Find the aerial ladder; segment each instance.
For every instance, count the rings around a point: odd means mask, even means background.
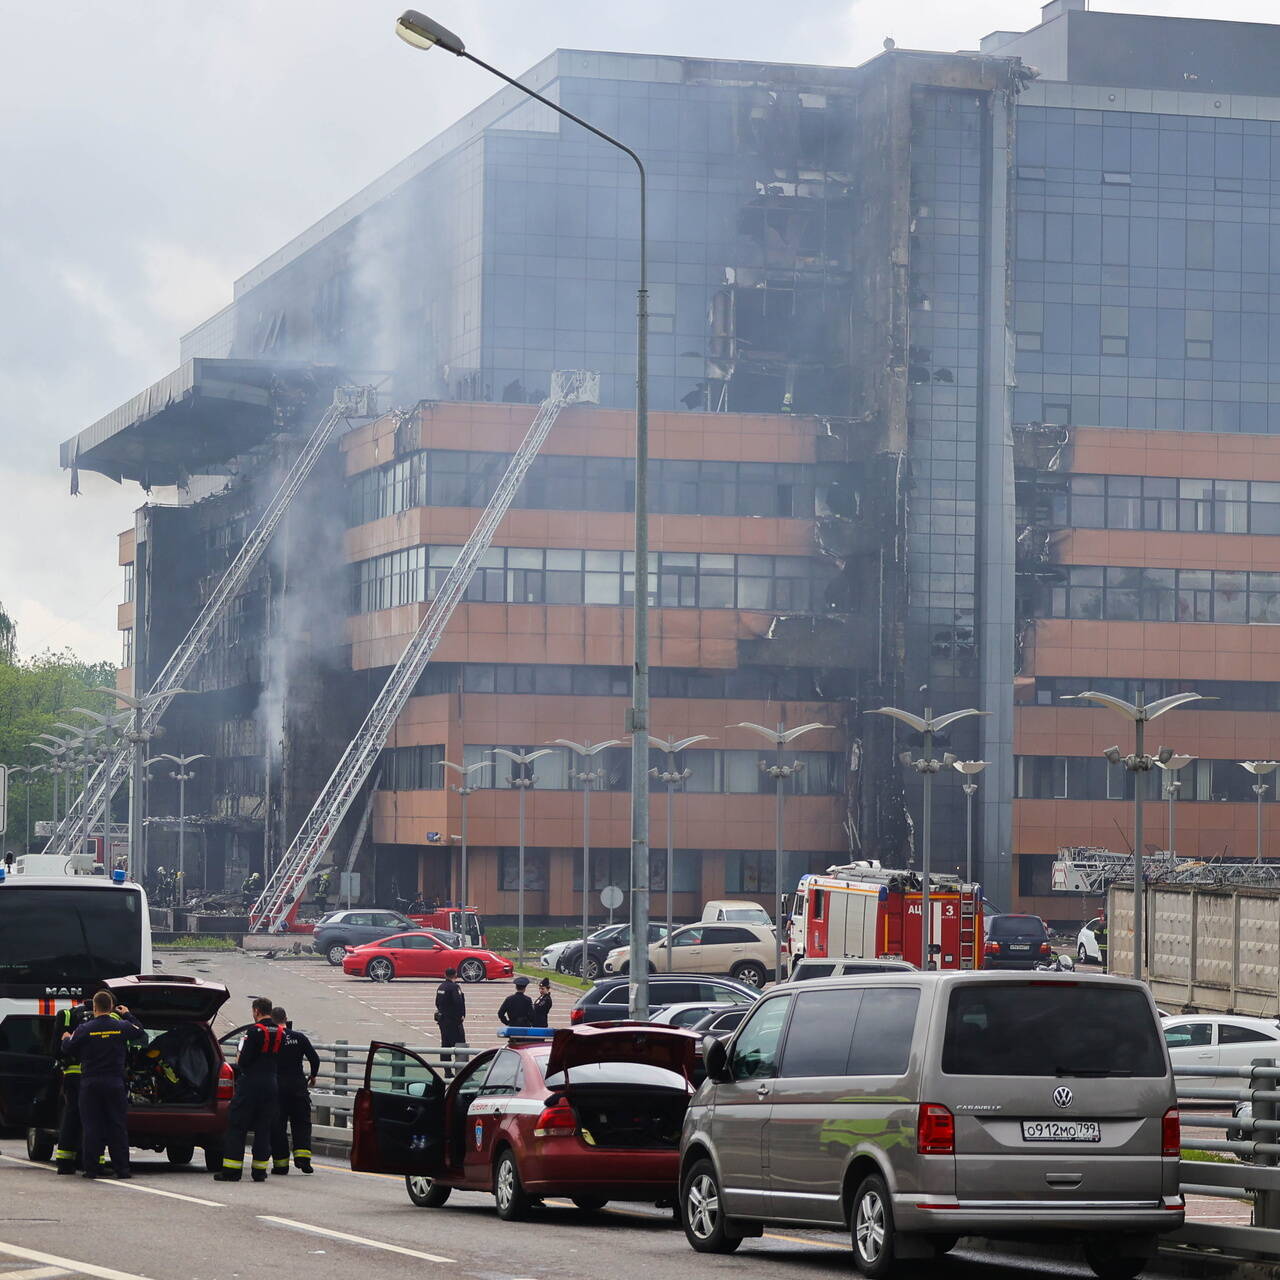
[[[471,535],[438,588],[416,630],[357,733],[347,747],[295,837],[250,912],[250,932],[285,932],[296,914],[305,885],[320,866],[344,818],[370,774],[395,723],[429,661],[529,469],[546,440],[562,408],[575,403],[599,403],[599,375],[583,371],[554,372],[550,395],[542,404]]]
[[[44,852],[67,855],[76,849],[86,807],[91,828],[97,824],[130,771],[132,739],[153,734],[174,696],[183,691],[183,682],[189,677],[231,602],[245,586],[292,502],[305,483],[342,422],[376,416],[376,389],[368,386],[338,386],[333,399],[259,519],[257,525],[242,546],[136,711],[135,721],[111,755],[96,768],[87,786],[58,824]]]

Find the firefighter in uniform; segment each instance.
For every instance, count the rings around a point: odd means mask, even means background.
[[[293,1162],[300,1172],[312,1174],[311,1151],[312,1120],[309,1088],[314,1086],[320,1063],[318,1054],[305,1034],[292,1028],[284,1009],[276,1006],[272,1011],[272,1020],[285,1031],[278,1063],[278,1109],[272,1136],[272,1173],[282,1175],[288,1175],[290,1158],[289,1136],[293,1141]],[[303,1063],[305,1058],[310,1070],[304,1074]]]
[[[246,913],[260,895],[262,883],[262,876],[256,871],[248,875],[242,885],[242,908]]]
[[[124,1005],[117,1005],[111,992],[99,991],[93,998],[93,1016],[79,1025],[66,1043],[69,1056],[77,1057],[82,1069],[79,1090],[80,1111],[83,1128],[83,1158],[84,1178],[99,1177],[99,1161],[106,1146],[116,1178],[130,1178],[127,1122],[128,1096],[125,1079],[126,1059],[129,1042],[146,1040],[146,1033]]]
[[[236,1182],[241,1180],[247,1131],[253,1130],[252,1159],[252,1180],[258,1183],[268,1178],[273,1127],[277,1106],[277,1070],[285,1032],[271,1019],[272,1001],[259,997],[252,1002],[254,1024],[247,1031],[241,1043],[236,1070],[236,1086],[229,1112],[228,1130],[224,1141],[222,1170],[214,1175],[215,1181]]]
[[[69,1175],[75,1173],[80,1153],[82,1130],[79,1106],[79,1090],[82,1068],[80,1062],[68,1057],[66,1050],[72,1034],[79,1025],[93,1016],[90,997],[85,996],[75,1005],[59,1011],[56,1020],[56,1041],[55,1050],[61,1070],[61,1084],[60,1091],[61,1107],[58,1140],[54,1155],[58,1174]]]

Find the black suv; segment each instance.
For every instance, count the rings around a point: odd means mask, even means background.
[[[599,931],[588,938],[588,956],[586,978],[593,980],[598,979],[603,973],[604,958],[611,950],[631,944],[631,929],[629,924],[620,924]],[[556,963],[557,972],[580,974],[582,943],[578,940],[565,947],[558,957]],[[666,924],[650,923],[648,927],[648,939],[651,944],[666,936]]]
[[[761,994],[757,989],[730,978],[699,974],[663,973],[649,975],[649,1016],[672,1004],[697,1002],[722,1003],[727,1006],[755,1002]],[[628,1019],[629,980],[624,975],[598,982],[582,995],[571,1011],[570,1020],[573,1025],[624,1020]]]
[[[331,912],[316,923],[313,939],[314,950],[326,955],[330,965],[341,966],[345,957],[345,949],[381,940],[397,933],[418,931],[421,927],[398,912],[380,909],[356,908]]]
[[[1038,964],[1051,962],[1053,958],[1052,944],[1046,925],[1040,917],[1028,914],[1006,914],[993,917],[988,921],[983,957],[983,969],[1033,969]]]

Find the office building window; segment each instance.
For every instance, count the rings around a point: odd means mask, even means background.
[[[1064,566],[1062,580],[1048,590],[1046,617],[1058,618],[1145,621],[1211,622],[1222,624],[1280,624],[1280,573],[1215,570]]]
[[[128,604],[134,600],[135,580],[135,563],[128,563],[123,566],[124,574],[124,584],[123,601]]]
[[[134,628],[127,628],[122,630],[122,656],[121,667],[125,669],[132,667],[134,662]]]

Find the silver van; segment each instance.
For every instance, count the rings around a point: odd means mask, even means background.
[[[901,1260],[941,1257],[963,1236],[1077,1238],[1098,1277],[1138,1276],[1159,1234],[1181,1226],[1185,1212],[1178,1179],[1180,1128],[1172,1074],[1151,995],[1136,981],[1101,975],[939,971],[872,975],[784,984],[763,995],[729,1041],[704,1041],[705,1080],[687,1111],[681,1145],[680,1209],[687,1239],[698,1252],[730,1252],[769,1222],[851,1230],[856,1265],[869,1277],[889,1276]]]

